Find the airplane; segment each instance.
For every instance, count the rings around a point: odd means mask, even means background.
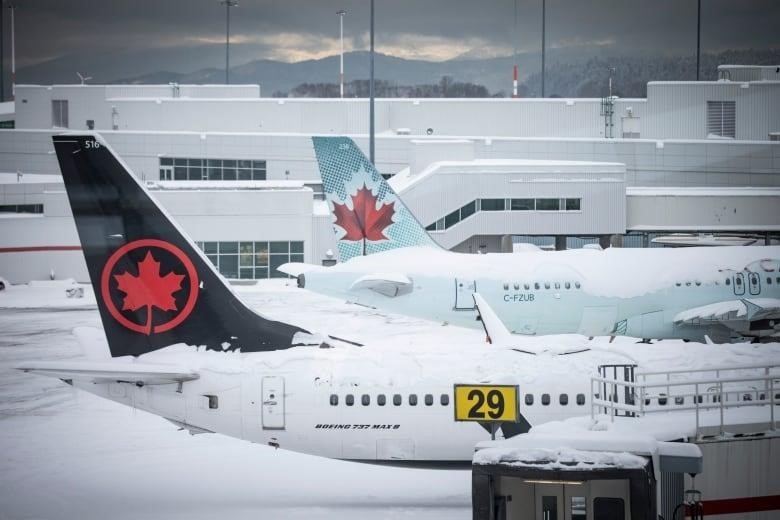
[[[704,341],[706,337],[720,343],[745,337],[755,340],[780,337],[780,246],[666,249],[662,248],[548,251],[528,248],[521,253],[464,254],[447,251],[438,246],[350,137],[312,137],[327,200],[333,215],[341,262],[329,267],[299,263],[284,264],[279,270],[297,278],[300,287],[362,305],[461,326],[481,327],[475,318],[472,294],[478,291],[513,334],[530,335],[577,333],[587,336],[620,335],[649,339],[678,339]]]
[[[204,255],[153,198],[98,134],[65,134],[52,137],[97,302],[111,358],[62,361],[30,361],[15,368],[22,371],[54,377],[81,390],[161,416],[193,434],[215,432],[287,450],[352,461],[432,468],[470,467],[475,444],[492,436],[504,438],[528,431],[532,425],[590,413],[590,372],[599,364],[626,363],[626,357],[614,352],[594,350],[566,356],[530,354],[511,349],[430,347],[373,348],[316,333],[258,314],[243,303]],[[502,331],[493,330],[494,319],[485,318],[488,333],[498,338]]]

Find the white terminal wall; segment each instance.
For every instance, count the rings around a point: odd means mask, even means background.
[[[527,159],[619,162],[626,165],[626,186],[724,186],[780,187],[780,142],[728,140],[685,140],[471,137],[474,159]],[[309,134],[158,132],[140,132],[102,131],[102,135],[140,177],[146,179],[159,179],[159,157],[180,157],[266,160],[268,180],[306,180],[319,182],[319,174]],[[0,172],[60,174],[50,136],[60,132],[53,130],[0,130]],[[377,167],[383,173],[393,174],[412,164],[419,171],[432,156],[421,157],[409,143],[415,141],[441,140],[435,137],[379,135],[376,144]],[[368,140],[364,133],[352,136],[364,152],[368,153]]]

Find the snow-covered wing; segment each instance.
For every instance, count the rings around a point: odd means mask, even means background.
[[[19,370],[61,379],[77,380],[95,383],[126,382],[141,385],[159,385],[190,381],[200,378],[197,373],[176,366],[130,363],[73,361],[71,362],[31,362],[15,367]]]
[[[277,270],[290,276],[297,277],[302,274],[315,270],[319,270],[323,268],[318,265],[314,264],[310,264],[298,262],[289,262],[281,265],[277,268]]]
[[[731,322],[740,321],[751,322],[759,320],[765,320],[780,319],[780,299],[772,298],[754,298],[750,299],[738,299],[719,302],[682,311],[675,315],[674,320],[675,324],[695,324],[702,321],[711,322]]]
[[[404,274],[400,273],[378,273],[361,276],[350,285],[350,290],[365,289],[369,289],[386,296],[391,297],[395,297],[412,292],[412,280]]]

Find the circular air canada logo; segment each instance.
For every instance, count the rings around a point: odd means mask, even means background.
[[[165,241],[154,239],[142,239],[125,244],[111,255],[104,266],[101,278],[101,295],[107,310],[116,321],[130,330],[147,335],[169,331],[182,323],[192,311],[198,298],[199,282],[197,272],[194,265],[181,249]]]

